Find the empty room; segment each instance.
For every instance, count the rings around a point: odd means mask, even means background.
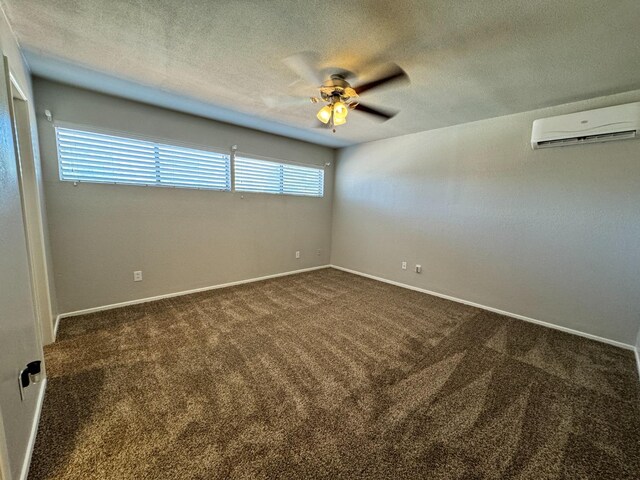
[[[640,476],[640,6],[639,0],[337,1],[0,0],[0,480],[392,479],[639,480]]]

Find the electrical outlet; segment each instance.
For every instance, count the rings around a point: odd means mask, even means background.
[[[321,256],[322,251],[320,250],[322,249],[318,249],[317,252],[317,256]]]
[[[405,261],[403,261],[401,265],[401,268],[404,270],[408,269],[407,268],[407,262]]]
[[[422,268],[421,265],[417,264],[415,267],[415,271],[416,273],[420,273],[422,272]]]
[[[300,251],[296,251],[295,254],[295,258],[298,259],[300,258]]]
[[[134,281],[137,282],[142,281],[142,271],[134,271],[133,273]]]

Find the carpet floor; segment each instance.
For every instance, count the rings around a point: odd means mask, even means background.
[[[57,342],[45,349],[49,381],[29,479],[265,479],[270,478],[355,479],[640,479],[640,385],[632,352],[460,304],[331,269],[323,270],[164,300],[62,320]]]

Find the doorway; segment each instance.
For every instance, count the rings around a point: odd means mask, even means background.
[[[46,227],[43,221],[44,217],[44,194],[41,181],[42,173],[39,163],[34,155],[31,118],[30,120],[28,99],[14,75],[10,73],[11,95],[11,105],[16,147],[16,152],[18,159],[21,198],[24,219],[32,287],[33,301],[41,339],[43,346],[53,342],[55,335],[55,315],[53,307],[53,291],[51,287],[50,267],[47,262],[46,248]]]

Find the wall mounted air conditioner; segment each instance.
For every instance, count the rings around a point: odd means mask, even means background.
[[[533,149],[566,146],[636,138],[640,135],[640,102],[627,104],[536,120],[533,123],[531,143]]]

